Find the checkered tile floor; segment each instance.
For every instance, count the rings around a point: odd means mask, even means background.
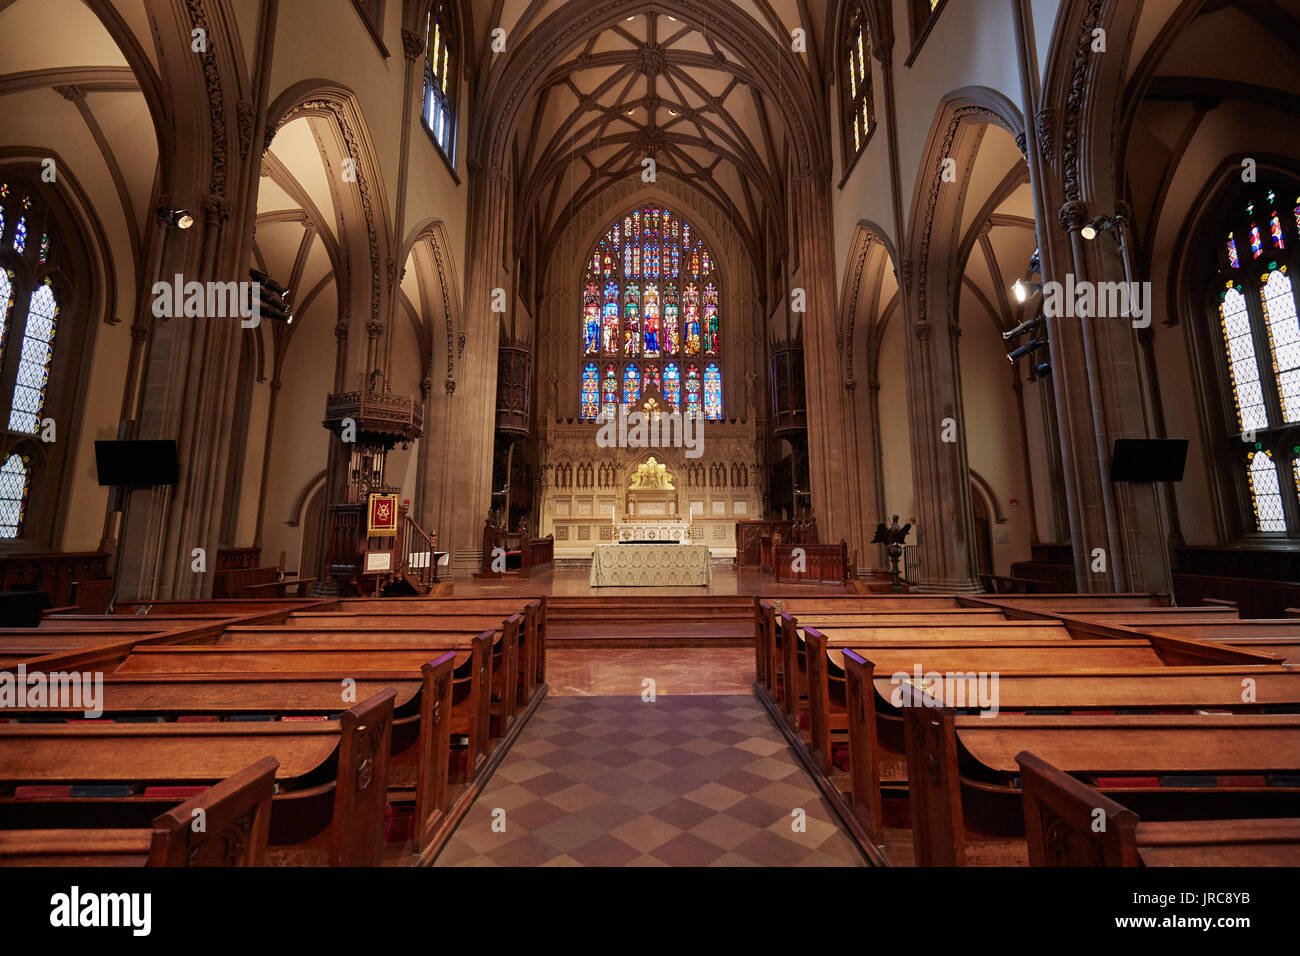
[[[864,866],[865,862],[757,702],[750,696],[696,696],[660,697],[652,704],[635,697],[546,697],[438,859],[436,866]],[[804,810],[803,832],[795,832],[795,809]]]

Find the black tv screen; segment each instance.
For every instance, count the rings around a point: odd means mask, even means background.
[[[1184,474],[1188,445],[1187,439],[1116,439],[1114,446],[1111,469],[1111,480],[1115,482],[1144,483],[1182,481]]]
[[[120,441],[95,441],[98,482],[101,486],[145,487],[177,484],[179,475],[176,441],[172,440],[146,440]]]

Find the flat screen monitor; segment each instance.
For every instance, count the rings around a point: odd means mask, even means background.
[[[1182,481],[1184,475],[1188,444],[1187,439],[1116,439],[1114,446],[1111,470],[1112,482],[1143,483]]]
[[[145,487],[177,484],[179,470],[176,444],[174,440],[115,440],[95,442],[98,481],[101,486]]]

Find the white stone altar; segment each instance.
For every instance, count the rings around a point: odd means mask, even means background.
[[[710,550],[707,546],[683,544],[616,544],[612,545],[597,545],[593,551],[589,583],[593,587],[621,586],[626,587],[690,587],[707,586],[711,584]]]

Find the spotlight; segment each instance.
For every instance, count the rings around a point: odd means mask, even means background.
[[[1044,325],[1046,319],[1041,315],[1027,320],[1016,327],[1002,334],[1004,341],[1010,342],[1022,335]]]
[[[1041,265],[1040,250],[1036,249],[1030,261],[1028,271],[1029,275],[1041,275]]]
[[[1114,219],[1106,216],[1101,216],[1092,220],[1084,225],[1081,230],[1081,234],[1084,239],[1088,241],[1092,241],[1102,232],[1112,229],[1116,224]]]
[[[1052,372],[1052,366],[1050,361],[1039,364],[1035,368],[1036,375],[1040,378],[1045,378],[1050,376]]]
[[[193,226],[195,221],[193,217],[187,210],[162,207],[156,212],[159,223],[167,227],[188,230]]]
[[[1013,363],[1020,358],[1030,354],[1039,349],[1049,344],[1048,339],[1044,338],[1040,338],[1031,341],[1009,353],[1007,357]]]
[[[1038,281],[1033,281],[1027,282],[1022,279],[1017,279],[1012,290],[1018,302],[1022,304],[1041,292],[1043,288],[1043,283]]]
[[[259,315],[289,325],[294,321],[288,303],[291,293],[268,275],[257,270],[250,270],[250,278],[257,284],[258,294],[255,304]]]

